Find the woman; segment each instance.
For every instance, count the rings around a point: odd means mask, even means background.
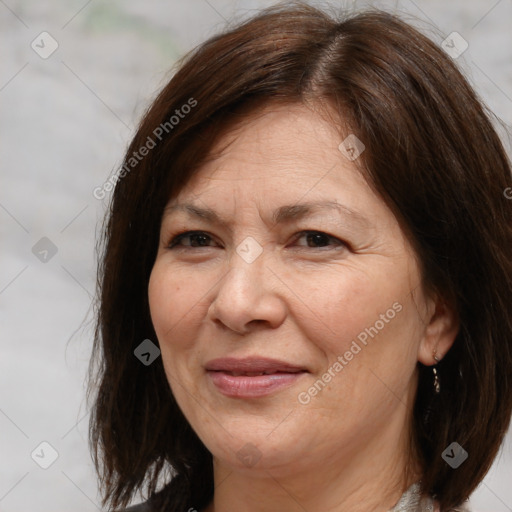
[[[226,33],[210,39],[189,55],[146,113],[119,172],[107,223],[99,279],[99,306],[96,342],[97,391],[91,424],[91,440],[107,503],[113,508],[125,507],[138,489],[145,489],[151,500],[130,510],[219,512],[229,510],[388,511],[459,510],[490,467],[509,424],[512,406],[512,264],[510,260],[512,205],[504,193],[512,184],[509,160],[481,104],[448,55],[414,29],[390,14],[369,11],[338,21],[311,7],[297,4],[270,9]]]

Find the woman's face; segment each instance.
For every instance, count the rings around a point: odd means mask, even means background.
[[[229,468],[287,472],[318,465],[334,465],[363,453],[375,459],[406,445],[416,382],[416,363],[425,346],[426,318],[433,311],[420,286],[420,275],[415,256],[393,214],[366,183],[356,168],[357,152],[341,151],[339,133],[323,118],[301,105],[267,109],[221,140],[221,156],[205,164],[177,197],[169,202],[163,217],[160,243],[149,286],[150,309],[170,387],[187,420],[216,459]]]

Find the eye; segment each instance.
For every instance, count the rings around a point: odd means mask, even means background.
[[[188,231],[179,234],[173,237],[169,243],[167,248],[172,249],[177,246],[188,247],[211,247],[210,243],[213,242],[213,238],[207,233],[202,231]]]
[[[298,234],[299,236],[296,240],[306,239],[306,244],[296,244],[300,246],[305,246],[313,248],[322,248],[332,246],[347,247],[347,244],[341,240],[337,238],[320,231],[304,231]]]
[[[346,243],[339,239],[324,232],[310,230],[300,232],[295,239],[295,244],[300,247],[316,248],[318,249],[334,247],[349,247]],[[212,242],[217,246],[219,245],[214,241],[211,235],[203,231],[189,231],[176,234],[166,246],[170,249],[182,247],[185,248],[198,248],[213,247]],[[296,243],[303,239],[306,243]]]

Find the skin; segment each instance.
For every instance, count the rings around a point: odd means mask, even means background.
[[[337,149],[343,139],[331,123],[312,108],[298,105],[268,107],[221,138],[216,158],[209,160],[168,205],[188,203],[213,209],[228,222],[224,226],[174,208],[163,213],[160,245],[148,287],[151,315],[160,346],[163,363],[174,396],[191,425],[214,457],[215,495],[206,511],[383,511],[392,508],[407,487],[422,476],[409,449],[410,423],[417,381],[417,362],[434,365],[434,350],[440,359],[450,348],[458,329],[454,313],[438,297],[425,295],[417,259],[394,215],[363,179],[356,165]],[[209,360],[224,357],[263,356],[282,360],[308,369],[293,385],[261,398],[246,399],[226,397],[217,390],[203,367]],[[317,209],[303,218],[275,224],[271,214],[280,206],[331,200],[358,213],[349,214],[332,209]],[[344,356],[359,334],[377,322],[397,302],[402,308],[349,362]],[[297,401],[300,393],[308,390],[336,362],[341,355],[347,363],[306,405]],[[250,264],[235,251],[248,236],[261,245],[262,253]],[[201,230],[207,238],[186,237],[170,248],[170,242],[179,232]],[[236,455],[247,443],[256,464],[245,462]],[[322,238],[300,234],[306,230],[328,234]]]

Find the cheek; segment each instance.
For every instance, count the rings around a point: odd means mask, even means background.
[[[203,307],[201,301],[205,288],[205,283],[193,274],[184,272],[157,262],[154,267],[151,274],[148,289],[148,294],[151,317],[153,325],[163,352],[171,348],[185,348],[193,342],[194,325],[198,325],[201,317]]]
[[[305,279],[291,281],[295,289],[301,291],[302,300],[295,305],[302,311],[296,311],[294,316],[302,331],[317,342],[326,352],[339,354],[344,352],[353,340],[359,335],[364,339],[365,330],[378,322],[381,327],[380,314],[396,317],[393,304],[401,299],[404,294],[398,283],[385,282],[381,276],[364,272],[359,269],[343,268],[342,271],[327,272],[322,275],[318,272],[314,281]]]
[[[329,367],[339,356],[344,357],[350,367],[342,372],[355,378],[356,373],[363,367],[370,368],[386,376],[401,361],[408,367],[407,374],[414,366],[422,330],[417,310],[411,296],[408,278],[400,279],[399,275],[387,272],[371,274],[345,268],[346,272],[327,275],[323,283],[318,283],[314,286],[306,281],[296,284],[305,299],[299,307],[303,311],[296,311],[294,315],[300,329],[307,337],[323,354],[323,364]],[[318,370],[325,371],[325,367]]]

